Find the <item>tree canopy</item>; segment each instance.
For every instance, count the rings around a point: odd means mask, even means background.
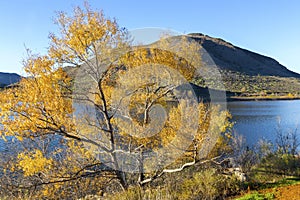
[[[105,17],[103,13],[94,11],[86,4],[84,9],[76,7],[72,16],[62,12],[58,14],[56,22],[60,30],[59,34],[50,34],[50,45],[47,55],[30,55],[23,65],[27,75],[16,86],[3,90],[0,94],[0,122],[2,126],[1,134],[4,139],[10,136],[17,138],[24,146],[23,151],[9,161],[5,173],[8,179],[13,172],[18,174],[18,181],[9,182],[8,186],[26,189],[38,188],[42,197],[69,196],[79,191],[81,195],[98,192],[110,184],[125,189],[132,185],[144,185],[166,174],[181,171],[188,167],[205,161],[209,156],[219,137],[231,127],[228,112],[220,110],[217,106],[213,106],[200,102],[189,83],[195,76],[201,66],[200,45],[190,40],[189,36],[166,37],[150,45],[133,46],[127,30],[119,27],[116,21]],[[68,76],[65,66],[73,66],[77,71],[77,75],[73,77]]]

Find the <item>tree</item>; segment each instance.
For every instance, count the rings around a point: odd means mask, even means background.
[[[188,82],[194,78],[201,63],[200,46],[186,36],[170,38],[166,37],[151,45],[145,46],[133,46],[126,30],[119,27],[115,21],[105,18],[102,12],[93,12],[86,3],[84,10],[78,7],[74,11],[74,16],[69,17],[64,13],[59,13],[57,23],[60,28],[60,35],[50,34],[50,46],[47,56],[29,54],[29,58],[24,63],[24,69],[28,76],[20,81],[17,86],[6,89],[1,93],[0,118],[3,126],[2,137],[12,136],[31,146],[27,151],[18,154],[10,168],[10,172],[20,173],[23,178],[21,182],[12,185],[22,188],[41,188],[44,196],[55,195],[71,195],[78,191],[93,192],[89,186],[96,184],[100,188],[116,180],[121,188],[126,189],[130,185],[144,185],[168,173],[178,172],[190,166],[207,162],[207,156],[220,134],[225,132],[230,125],[227,112],[199,102]],[[62,68],[68,65],[78,68],[77,76],[70,78]],[[54,138],[59,138],[59,142],[53,142]]]

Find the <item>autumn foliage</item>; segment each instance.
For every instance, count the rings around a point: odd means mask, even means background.
[[[215,106],[198,102],[189,84],[201,66],[200,47],[185,37],[179,38],[175,45],[166,38],[150,46],[132,46],[130,37],[125,29],[119,27],[115,21],[104,17],[102,12],[93,12],[87,4],[84,9],[75,8],[73,17],[60,12],[56,22],[60,29],[59,35],[50,34],[50,44],[48,54],[43,56],[29,54],[29,58],[24,62],[25,77],[16,86],[3,90],[0,94],[0,121],[2,125],[1,136],[6,140],[11,137],[18,139],[24,148],[14,157],[7,160],[4,172],[6,180],[16,179],[2,188],[9,189],[11,195],[23,195],[29,197],[52,198],[83,197],[89,194],[101,195],[103,191],[112,192],[128,188],[132,185],[144,186],[168,173],[175,173],[215,156],[209,153],[220,136],[224,135],[231,126],[228,120],[229,114]],[[64,70],[65,65],[78,69],[77,77],[70,77]],[[93,116],[89,111],[90,107],[96,112]]]

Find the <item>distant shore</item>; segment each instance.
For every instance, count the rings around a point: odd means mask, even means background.
[[[300,100],[300,96],[296,96],[292,97],[288,96],[231,96],[226,99],[229,101],[267,101],[284,100]]]

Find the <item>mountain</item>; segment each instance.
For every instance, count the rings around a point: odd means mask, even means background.
[[[4,87],[15,83],[19,81],[21,78],[21,76],[15,73],[8,73],[0,72],[0,87]]]
[[[209,55],[220,72],[222,80],[221,79],[222,84],[220,88],[219,80],[216,81],[217,76],[211,75],[215,73],[210,73],[210,69],[206,70],[205,81],[201,75],[197,77],[191,82],[196,86],[200,86],[198,90],[200,94],[205,93],[205,87],[217,90],[226,90],[228,94],[232,95],[257,96],[273,95],[274,96],[284,96],[290,94],[297,96],[300,96],[300,75],[288,69],[284,66],[274,59],[236,46],[222,39],[213,37],[199,33],[190,33],[189,36],[201,45]],[[77,69],[73,67],[66,67],[65,69],[71,77],[75,77]],[[206,63],[206,67],[210,65],[210,63]],[[178,36],[174,36],[175,41]],[[204,64],[207,61],[203,60]],[[204,88],[203,90],[199,89]]]
[[[291,71],[274,59],[236,46],[222,39],[213,37],[199,33],[190,33],[189,36],[203,46],[203,47],[210,56],[220,71],[221,76],[224,87],[220,87],[214,83],[216,83],[216,77],[212,76],[204,80],[200,76],[195,78],[192,82],[194,87],[199,86],[204,90],[198,89],[200,93],[205,93],[205,88],[208,87],[215,90],[225,89],[230,96],[234,95],[255,96],[263,96],[267,95],[272,96],[278,96],[293,95],[299,97],[300,95],[300,74]],[[5,86],[6,85],[14,83],[20,79],[20,76],[16,74],[0,73],[0,84]],[[78,67],[64,67],[69,76],[75,78]]]
[[[199,33],[190,33],[189,36],[200,44],[205,50],[214,62],[220,72],[222,78],[222,82],[226,90],[231,93],[236,93],[237,95],[248,96],[272,96],[275,98],[278,96],[285,96],[287,95],[296,97],[300,97],[300,74],[291,71],[274,59],[236,46],[222,39],[212,37]],[[195,84],[202,87],[208,87],[214,89],[222,89],[219,85],[215,84],[217,79],[213,75],[203,80],[200,76],[195,78],[193,82]],[[204,64],[207,61],[203,60]]]
[[[188,35],[201,44],[211,57],[215,63],[221,70],[225,70],[234,71],[248,75],[253,76],[259,75],[264,76],[294,77],[300,78],[300,74],[291,71],[274,59],[239,47],[235,46],[230,43],[223,40],[224,39],[210,37],[210,36],[199,33],[191,33]]]

